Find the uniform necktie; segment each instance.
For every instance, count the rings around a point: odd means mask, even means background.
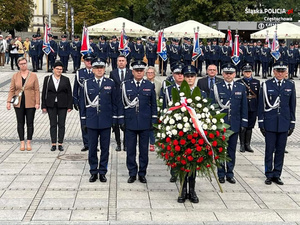
[[[124,81],[124,72],[125,71],[121,70],[121,81]]]
[[[210,78],[210,89],[212,89],[213,85],[213,78]]]
[[[277,83],[279,88],[281,85],[281,81],[277,81],[279,82]]]
[[[139,80],[136,84],[137,84],[137,88],[139,91],[140,84]]]
[[[101,84],[101,80],[97,80],[97,82],[100,89]]]
[[[228,87],[228,89],[231,93],[232,88],[231,90],[231,84],[229,82]]]

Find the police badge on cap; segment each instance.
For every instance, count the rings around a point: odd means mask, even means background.
[[[196,67],[192,65],[188,65],[186,66],[182,69],[182,73],[185,75],[194,75],[192,74],[196,75],[198,71]]]
[[[134,61],[131,65],[133,69],[134,70],[144,70],[145,69],[147,64],[141,60],[136,60],[138,61]]]
[[[252,72],[253,70],[252,65],[248,63],[247,63],[243,65],[242,70],[244,72]]]
[[[273,65],[273,69],[279,72],[283,72],[287,70],[287,63],[282,61],[278,62],[277,62]]]
[[[222,65],[222,68],[223,72],[228,73],[235,73],[236,72],[236,68],[233,64],[229,63],[225,63],[227,64]]]
[[[84,55],[83,58],[84,60],[89,61],[89,60],[92,61],[95,57],[96,56],[92,53],[88,53]]]
[[[105,67],[106,65],[106,61],[102,58],[95,58],[92,62],[92,67]]]
[[[184,66],[182,63],[179,63],[177,62],[172,64],[172,68],[171,69],[173,73],[178,73],[182,74],[182,70]]]

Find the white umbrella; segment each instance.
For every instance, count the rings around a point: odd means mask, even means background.
[[[131,21],[121,17],[119,17],[114,19],[97,24],[88,27],[89,33],[90,36],[109,35],[120,35],[121,31],[123,27],[123,23],[125,23],[125,31],[128,36],[134,37],[147,36],[154,35],[154,31],[145,27]]]
[[[225,34],[217,30],[198,22],[193,20],[189,20],[184,22],[168,27],[164,29],[164,36],[167,37],[188,37],[193,38],[194,36],[194,29],[196,29],[196,31],[198,26],[199,28],[199,37],[202,38],[225,38]]]
[[[294,24],[286,22],[282,23],[277,25],[277,35],[278,39],[300,39],[300,26],[298,26]],[[250,35],[251,39],[264,39],[266,38],[267,30],[268,32],[269,38],[272,38],[275,30],[276,29],[276,25],[273,26],[254,33],[253,33]]]

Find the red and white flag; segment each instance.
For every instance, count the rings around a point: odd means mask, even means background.
[[[229,45],[231,48],[232,49],[231,56],[233,56],[233,44],[231,30],[228,29],[227,40],[229,43]]]
[[[234,44],[232,50],[233,54],[232,58],[232,62],[236,65],[240,62],[239,51],[240,51],[239,44],[239,35],[235,35]]]
[[[45,24],[44,36],[42,50],[47,56],[48,54],[49,56],[50,52],[54,52],[54,51],[50,45],[49,38],[49,36],[51,29],[52,28],[48,27],[48,24]]]
[[[89,39],[88,28],[84,26],[83,29],[82,36],[81,51],[80,51],[82,55],[84,55],[88,53],[91,53],[92,51],[91,47],[89,43]]]

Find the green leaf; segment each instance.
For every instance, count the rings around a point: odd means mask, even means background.
[[[183,81],[180,87],[180,92],[183,92],[184,93],[186,98],[190,98],[191,96],[191,91],[189,86],[187,82],[185,81]]]
[[[223,118],[228,114],[226,113],[220,113],[218,114],[217,114],[213,117],[215,118],[219,120],[219,119]]]
[[[178,90],[176,88],[172,88],[172,99],[173,103],[180,102],[180,98]]]
[[[199,87],[195,87],[192,94],[192,98],[195,102],[195,97],[198,97],[196,96],[202,97],[201,91]]]

